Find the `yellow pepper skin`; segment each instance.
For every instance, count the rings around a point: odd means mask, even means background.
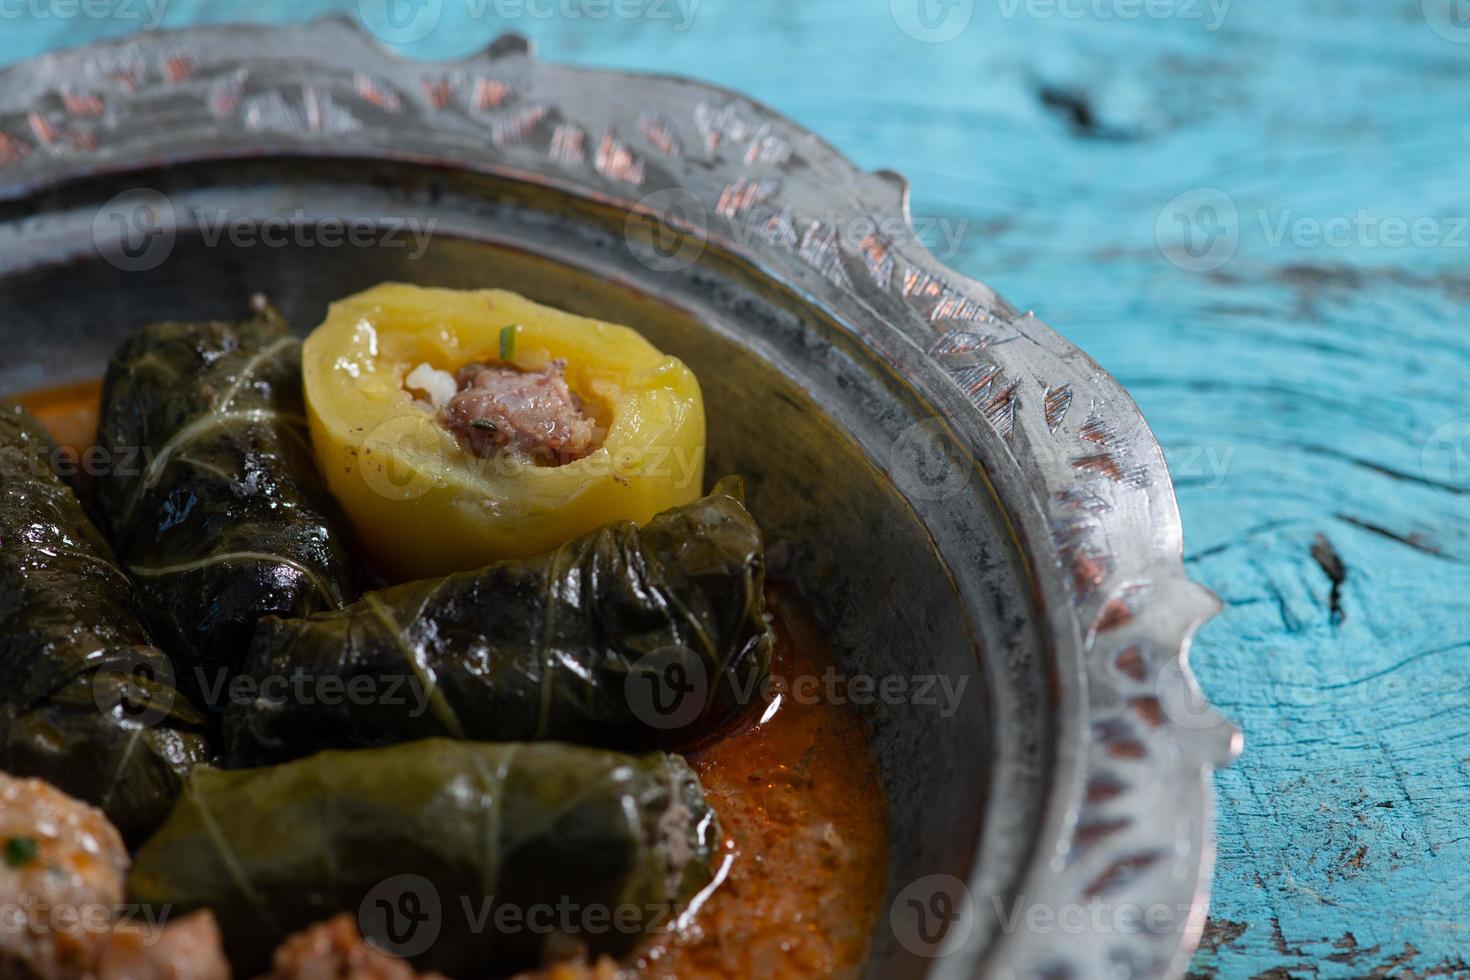
[[[702,492],[706,434],[702,397],[696,377],[679,359],[661,353],[630,328],[568,314],[502,290],[462,291],[386,283],[335,303],[302,349],[305,397],[317,463],[377,567],[396,580],[430,577],[479,568],[494,561],[540,554],[598,526],[623,519],[643,524],[661,511],[696,499]],[[467,451],[404,386],[405,376],[423,363],[452,373],[469,362],[504,362],[524,370],[542,370],[557,357],[566,360],[566,383],[606,431],[599,447],[583,458],[554,467],[501,456],[483,458]]]

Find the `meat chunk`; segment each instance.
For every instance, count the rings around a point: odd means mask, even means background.
[[[212,911],[202,910],[172,922],[159,929],[140,924],[119,925],[99,943],[95,968],[87,978],[99,980],[231,980],[231,970],[223,952],[221,935]]]
[[[583,957],[577,957],[524,974],[517,975],[513,980],[618,980],[628,974],[620,969],[616,961],[604,955],[591,964]]]
[[[568,388],[565,378],[565,360],[556,360],[544,371],[523,371],[507,365],[470,364],[457,372],[458,392],[439,412],[440,421],[458,437],[465,448],[484,458],[503,454],[528,459],[544,465],[558,465],[584,457],[596,448],[598,433],[596,421],[585,414],[581,400]]]
[[[0,977],[34,980],[231,980],[214,916],[206,910],[165,925],[144,916],[121,916],[129,858],[119,833],[101,811],[70,797],[40,779],[17,779],[0,772],[0,904],[9,912],[0,924]]]
[[[108,930],[122,897],[129,859],[121,837],[102,812],[65,794],[39,779],[18,779],[0,772],[0,903],[13,911],[0,933],[0,976],[27,975],[49,978],[80,975],[91,964],[98,938]]]
[[[363,939],[351,915],[342,913],[327,921],[319,923],[289,937],[275,952],[272,972],[261,980],[415,980],[418,976],[410,964],[373,947]],[[444,980],[437,974],[424,974],[424,980]]]

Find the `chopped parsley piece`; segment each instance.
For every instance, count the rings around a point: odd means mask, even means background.
[[[12,868],[19,868],[32,862],[36,859],[38,850],[36,839],[24,835],[23,837],[12,837],[6,842],[4,851],[5,863]]]
[[[499,352],[501,361],[508,361],[514,356],[516,336],[519,325],[510,325],[501,329],[499,342],[500,348]]]

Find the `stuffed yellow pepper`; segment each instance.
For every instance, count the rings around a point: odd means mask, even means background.
[[[394,578],[429,577],[538,554],[602,524],[625,519],[642,524],[663,510],[697,499],[702,490],[706,423],[697,379],[682,362],[657,350],[631,328],[568,314],[502,290],[461,291],[387,283],[334,303],[303,349],[304,389],[315,453],[330,488],[353,522],[369,554]]]

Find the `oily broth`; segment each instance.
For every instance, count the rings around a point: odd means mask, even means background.
[[[40,390],[19,396],[14,400],[33,414],[50,433],[61,448],[78,455],[94,444],[98,429],[102,383],[100,378],[60,387]]]
[[[767,593],[778,636],[771,671],[782,700],[761,721],[690,756],[725,832],[728,871],[684,935],[655,939],[635,957],[637,972],[651,978],[705,978],[851,976],[860,973],[884,890],[887,837],[883,791],[863,719],[847,707],[819,699],[792,698],[788,680],[822,677],[835,665],[817,626],[793,591],[777,587]]]

